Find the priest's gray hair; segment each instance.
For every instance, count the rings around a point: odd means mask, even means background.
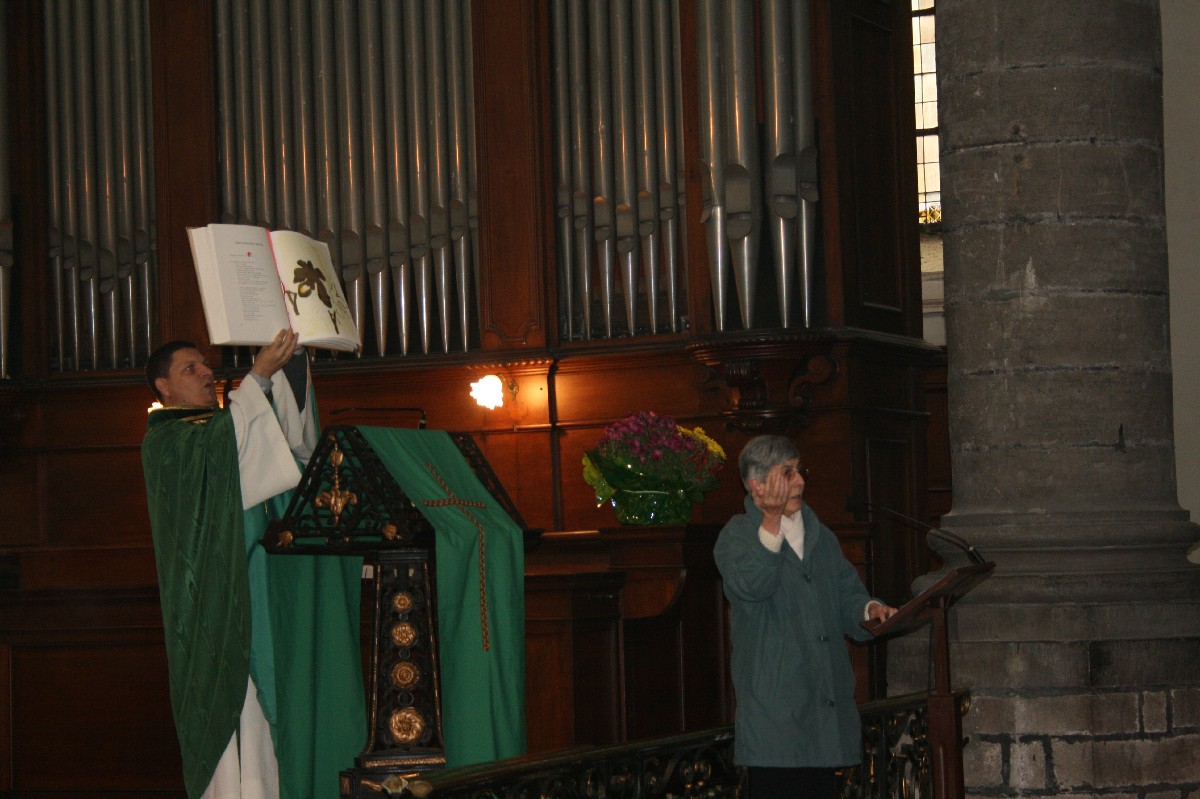
[[[744,446],[739,455],[738,462],[739,473],[746,490],[750,491],[749,480],[763,481],[773,467],[799,457],[799,451],[792,441],[782,436],[769,434],[755,437]]]

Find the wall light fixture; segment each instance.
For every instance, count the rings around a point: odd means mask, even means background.
[[[471,384],[471,395],[479,406],[491,409],[503,406],[506,391],[514,401],[518,392],[518,387],[515,381],[510,378],[505,378],[495,374],[488,374]]]

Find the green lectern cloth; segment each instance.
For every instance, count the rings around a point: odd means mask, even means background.
[[[358,428],[413,504],[421,511],[436,531],[437,610],[442,686],[442,715],[448,768],[524,754],[525,744],[524,695],[524,640],[523,533],[480,482],[447,433],[439,431],[362,427]]]
[[[365,739],[366,719],[359,641],[361,558],[267,555],[259,544],[268,520],[283,513],[291,491],[243,511],[234,426],[228,410],[205,411],[165,409],[151,413],[142,452],[160,587],[173,709],[184,765],[184,781],[189,797],[198,798],[208,786],[221,755],[238,726],[249,674],[253,675],[260,703],[271,727],[279,769],[281,799],[338,796],[338,772],[352,764]]]
[[[339,796],[339,773],[352,765],[365,744],[368,729],[360,643],[360,609],[362,589],[362,557],[341,556],[267,555],[259,544],[269,520],[283,515],[292,495],[290,491],[246,512],[247,540],[254,540],[256,556],[264,558],[273,662],[268,669],[274,676],[277,710],[271,721],[279,766],[281,799]],[[252,594],[257,600],[255,562],[253,557],[250,563]],[[252,655],[252,669],[260,661]]]

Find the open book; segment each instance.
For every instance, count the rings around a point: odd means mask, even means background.
[[[290,328],[299,334],[300,345],[353,352],[360,347],[358,332],[326,244],[299,233],[288,231],[271,231],[254,225],[215,224],[187,230],[212,345],[262,345],[270,343],[281,329]]]

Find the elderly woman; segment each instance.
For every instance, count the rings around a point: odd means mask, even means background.
[[[835,769],[861,762],[860,724],[854,693],[854,676],[843,637],[866,640],[872,637],[859,624],[866,619],[887,619],[896,609],[869,597],[853,566],[844,557],[837,538],[803,502],[806,470],[801,466],[797,448],[785,437],[764,434],[749,441],[739,455],[739,471],[746,490],[745,512],[734,516],[721,531],[714,554],[732,610],[732,673],[736,696],[735,761],[748,769],[750,799],[814,796],[829,799],[835,787]]]

